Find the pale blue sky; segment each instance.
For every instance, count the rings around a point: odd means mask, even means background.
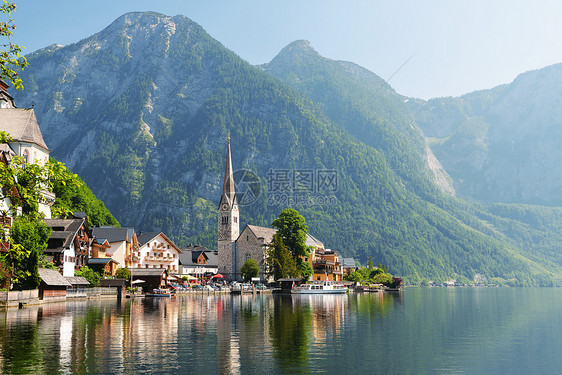
[[[562,61],[562,2],[553,0],[532,1],[528,0],[472,0],[468,1],[436,0],[370,0],[282,0],[275,1],[235,0],[167,0],[155,1],[135,0],[57,1],[35,0],[15,0],[19,6],[13,17],[17,25],[14,41],[25,46],[27,53],[57,42],[66,45],[80,40],[103,29],[118,17],[126,12],[152,10],[171,16],[182,14],[203,26],[210,35],[251,63],[258,64],[270,61],[284,46],[297,39],[308,39],[320,54],[329,58],[352,61],[367,68],[385,79],[391,76],[410,56],[415,55],[389,83],[401,94],[425,99],[438,96],[454,96],[512,81],[518,74]]]

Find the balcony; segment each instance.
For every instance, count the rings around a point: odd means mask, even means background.
[[[129,255],[125,257],[125,260],[129,262],[139,262],[140,260],[141,259],[137,256],[133,255]]]
[[[147,255],[144,259],[145,261],[160,262],[173,262],[174,260],[174,258],[170,256],[156,256]]]
[[[152,246],[151,250],[154,252],[163,252],[168,249],[167,248],[166,245],[162,244],[158,244],[157,246]]]

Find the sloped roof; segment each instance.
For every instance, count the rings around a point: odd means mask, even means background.
[[[111,262],[113,262],[117,264],[119,264],[120,263],[111,258],[89,258],[87,263],[89,264],[96,265],[98,264],[105,265]]]
[[[109,243],[113,243],[123,241],[127,241],[128,235],[127,237],[128,232],[127,228],[103,227],[93,227],[92,230],[92,234],[97,238],[102,238],[107,239]]]
[[[265,227],[256,226],[252,225],[246,225],[254,234],[258,238],[263,238],[265,244],[268,244],[272,242],[273,236],[277,233],[277,229]],[[306,242],[306,246],[323,247],[323,243],[314,237],[309,234],[307,234]]]
[[[137,235],[137,240],[139,244],[139,246],[143,246],[159,235],[161,235],[164,240],[169,244],[177,251],[181,254],[182,250],[181,250],[174,244],[172,240],[167,237],[163,232],[152,232],[142,233],[141,231],[141,234]]]
[[[91,284],[83,277],[79,276],[74,276],[76,277],[65,277],[65,279],[73,286],[84,285],[86,286]]]
[[[46,285],[51,286],[71,286],[70,282],[64,277],[56,270],[47,269],[43,268],[39,268],[39,274],[41,279]]]
[[[179,262],[184,266],[199,266],[214,267],[218,267],[218,256],[216,252],[208,250],[202,246],[195,247],[187,247],[182,249],[183,253],[179,255]],[[197,259],[202,253],[207,259],[207,263],[203,265],[197,264]],[[189,250],[192,249],[199,249],[197,250]],[[201,248],[206,250],[199,250]]]
[[[166,273],[166,268],[129,268],[133,277],[151,277],[162,276],[165,271]]]
[[[58,251],[70,247],[77,233],[84,221],[84,219],[44,219],[45,224],[53,229],[50,235],[48,248],[44,251],[54,250]]]
[[[356,263],[354,258],[343,258],[343,268],[356,268]]]
[[[147,243],[160,234],[160,232],[141,232],[137,237],[137,239],[140,247]]]
[[[42,136],[35,114],[33,109],[5,108],[0,110],[0,130],[8,132],[10,134],[14,141],[24,141],[33,143],[47,150],[49,150]]]

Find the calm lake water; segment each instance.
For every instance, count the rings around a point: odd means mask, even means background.
[[[562,288],[411,288],[400,294],[354,294],[338,296],[250,296],[189,296],[157,300],[127,300],[120,304],[113,300],[80,301],[0,311],[0,369],[3,374],[283,374],[307,373],[355,374],[557,374],[562,372]]]

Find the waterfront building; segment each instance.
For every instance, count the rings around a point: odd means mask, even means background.
[[[182,252],[163,232],[155,232],[145,233],[141,232],[138,237],[139,246],[137,251],[131,252],[127,259],[130,268],[163,268],[167,269],[169,273],[179,273],[179,256]]]
[[[91,235],[87,224],[87,220],[84,216],[83,218],[65,219],[44,219],[45,224],[52,229],[47,247],[44,251],[47,259],[55,264],[64,277],[73,277],[75,269],[79,269],[88,264],[88,257],[90,253]]]
[[[133,253],[138,252],[139,245],[136,233],[133,228],[117,228],[109,226],[92,227],[92,234],[97,238],[106,239],[110,246],[109,249],[106,249],[106,254],[111,257],[114,261],[118,263],[120,267],[128,267],[132,264],[130,256]]]
[[[207,248],[199,244],[195,246],[192,244],[181,249],[182,252],[179,256],[179,276],[189,276],[198,278],[198,279],[216,274],[218,271],[218,255],[217,251],[208,250]]]

